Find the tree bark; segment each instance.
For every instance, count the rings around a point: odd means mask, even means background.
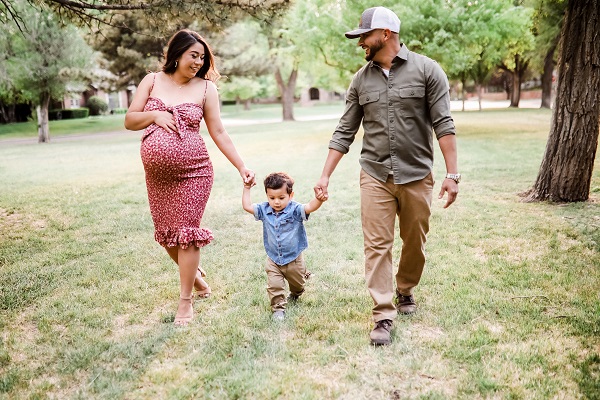
[[[280,68],[278,67],[275,68],[275,77],[277,82],[281,97],[283,113],[283,121],[293,121],[294,119],[293,109],[294,101],[294,96],[298,72],[297,66],[294,67],[289,77],[287,82],[284,82],[281,72]]]
[[[535,184],[528,194],[527,200],[532,201],[576,202],[588,200],[595,157],[598,145],[600,105],[600,22],[600,0],[569,0],[561,35],[558,84],[552,123],[544,157]]]
[[[554,60],[554,54],[558,43],[554,43],[551,47],[546,54],[544,61],[543,73],[541,78],[542,84],[542,99],[541,108],[546,108],[550,109],[552,106],[552,80],[554,68],[556,64]]]
[[[45,143],[50,141],[49,133],[48,108],[49,107],[50,97],[49,93],[43,92],[40,96],[40,104],[36,107],[38,124],[38,143]]]

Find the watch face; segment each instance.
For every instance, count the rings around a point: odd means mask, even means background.
[[[447,174],[446,177],[453,180],[457,183],[459,183],[461,179],[461,174]]]

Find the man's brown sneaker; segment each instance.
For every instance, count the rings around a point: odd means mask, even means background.
[[[415,313],[417,308],[413,295],[409,295],[407,296],[403,295],[396,291],[397,298],[396,299],[396,307],[398,312],[402,314],[406,314],[406,315]]]
[[[391,345],[391,337],[390,332],[393,325],[392,320],[385,319],[377,322],[375,328],[371,331],[370,335],[371,345]]]

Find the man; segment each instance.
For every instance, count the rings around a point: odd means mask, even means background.
[[[373,315],[375,326],[370,335],[372,345],[387,345],[391,343],[392,322],[398,313],[413,314],[417,308],[412,291],[419,282],[425,263],[424,247],[428,231],[434,182],[432,174],[434,148],[433,141],[434,132],[444,157],[447,173],[441,187],[439,199],[448,194],[444,209],[456,200],[460,178],[457,168],[456,131],[450,111],[449,86],[445,73],[435,61],[410,51],[399,40],[400,21],[395,13],[385,7],[372,7],[363,12],[358,29],[345,33],[346,37],[352,39],[359,38],[358,45],[364,49],[367,63],[355,74],[347,92],[346,107],[329,144],[329,151],[321,177],[314,188],[318,199],[327,200],[329,179],[343,155],[347,153],[362,122],[364,134],[360,163],[361,218],[364,238],[365,276],[368,289],[374,302]],[[392,252],[396,214],[399,219],[400,237],[403,241],[401,256],[396,277],[396,300],[394,305]]]

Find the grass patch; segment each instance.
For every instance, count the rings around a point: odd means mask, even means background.
[[[518,193],[532,185],[542,157],[551,114],[541,109],[453,113],[459,129],[460,170],[464,175],[457,203],[447,210],[435,199],[427,248],[428,264],[416,294],[420,312],[396,319],[392,346],[376,349],[368,345],[372,303],[365,288],[358,186],[360,137],[336,170],[330,185],[331,198],[307,223],[309,247],[304,256],[314,275],[299,303],[290,307],[284,324],[272,323],[266,294],[261,225],[241,210],[241,185],[236,171],[217,150],[203,130],[215,168],[215,183],[202,225],[213,229],[216,241],[201,252],[214,296],[195,303],[195,320],[188,328],[176,329],[171,324],[177,304],[179,282],[175,265],[153,240],[137,134],[84,137],[42,145],[26,142],[7,142],[0,146],[0,399],[19,398],[311,399],[584,398],[597,399],[600,344],[599,198],[594,191],[590,202],[565,205],[521,203]],[[337,121],[330,120],[233,126],[229,131],[248,165],[255,169],[259,179],[276,170],[288,171],[296,180],[295,200],[308,202],[327,153],[327,144]],[[266,106],[234,118],[276,119],[281,111]],[[438,151],[434,173],[443,176],[443,160]],[[316,115],[328,115],[336,109],[314,108]],[[600,187],[600,176],[596,167],[591,187]],[[263,191],[255,187],[253,199],[260,202]],[[401,246],[397,242],[393,259],[398,260]]]

